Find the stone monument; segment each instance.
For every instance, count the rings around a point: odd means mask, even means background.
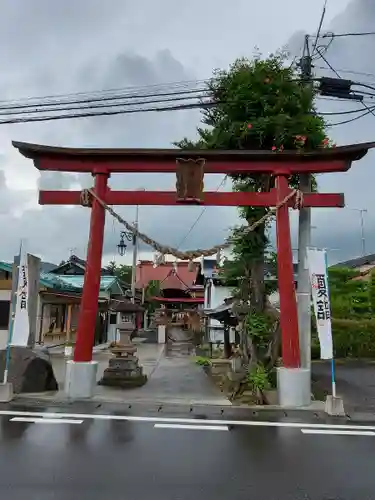
[[[143,374],[143,368],[139,365],[139,361],[136,355],[137,348],[132,342],[131,337],[134,332],[135,326],[133,321],[128,321],[130,313],[130,308],[133,306],[134,311],[131,312],[134,314],[141,308],[135,304],[124,303],[116,305],[116,312],[120,312],[120,321],[116,326],[119,332],[119,342],[117,342],[111,347],[111,351],[114,356],[109,361],[109,366],[105,370],[102,378],[99,382],[100,385],[124,388],[131,388],[143,386],[147,381],[147,376]],[[124,310],[126,307],[126,313]]]

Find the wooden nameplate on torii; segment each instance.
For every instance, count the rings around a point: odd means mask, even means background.
[[[176,183],[177,203],[182,204],[199,205],[203,203],[204,175],[204,167],[205,159],[200,159],[196,160],[190,159],[176,159]]]

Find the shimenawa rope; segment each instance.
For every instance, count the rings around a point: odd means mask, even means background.
[[[179,259],[191,261],[200,257],[208,257],[214,255],[222,250],[230,247],[233,243],[233,239],[228,239],[225,243],[214,246],[208,249],[199,249],[183,252],[173,247],[161,244],[140,231],[133,225],[129,223],[125,220],[97,195],[93,189],[84,189],[81,193],[81,204],[84,206],[91,206],[91,199],[93,198],[121,224],[134,235],[145,243],[153,248],[162,255],[171,255]],[[244,235],[253,231],[259,226],[263,224],[277,212],[277,210],[287,203],[294,197],[296,198],[295,203],[295,208],[300,209],[303,204],[303,193],[295,188],[280,202],[274,207],[273,207],[263,216],[244,230]]]

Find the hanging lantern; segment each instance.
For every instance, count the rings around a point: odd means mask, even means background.
[[[117,246],[119,255],[122,256],[124,256],[126,252],[127,246],[127,244],[125,243],[125,239],[126,237],[127,241],[131,241],[132,239],[132,233],[129,233],[125,231],[122,231],[120,234],[120,241],[118,245]]]

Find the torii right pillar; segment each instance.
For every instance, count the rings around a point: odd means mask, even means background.
[[[299,407],[311,405],[311,381],[310,370],[305,367],[301,367],[298,316],[294,278],[293,260],[290,229],[289,210],[288,204],[284,204],[276,211],[277,256],[278,276],[278,284],[280,300],[280,320],[283,366],[278,368],[277,373],[278,401],[282,407]],[[288,180],[290,173],[279,172],[276,178],[277,204],[281,203],[290,192]]]

